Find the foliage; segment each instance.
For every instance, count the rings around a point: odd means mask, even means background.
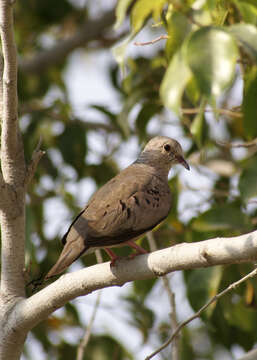
[[[23,63],[35,59],[64,38],[72,37],[89,19],[91,3],[80,9],[74,1],[56,2],[54,8],[51,2],[18,1],[15,10],[15,31],[20,62],[19,75],[19,108],[26,158],[29,159],[40,138],[46,154],[41,161],[27,199],[27,240],[28,278],[33,278],[48,270],[57,258],[61,247],[58,239],[64,223],[68,223],[77,213],[81,205],[78,193],[71,191],[71,183],[81,189],[84,178],[93,180],[97,188],[119,171],[120,148],[136,139],[140,145],[157,133],[175,136],[182,141],[190,164],[193,169],[187,182],[172,173],[171,184],[174,202],[169,218],[154,233],[159,248],[185,241],[194,242],[217,236],[231,236],[251,231],[256,227],[257,165],[256,151],[257,123],[256,107],[257,91],[257,6],[255,1],[231,0],[207,0],[202,2],[191,0],[139,0],[135,1],[119,0],[116,9],[116,28],[108,33],[105,28],[95,38],[93,43],[85,43],[82,53],[91,52],[95,58],[106,46],[111,57],[111,47],[121,37],[118,29],[121,25],[129,37],[113,50],[125,70],[121,79],[117,63],[112,60],[109,69],[109,82],[119,99],[120,109],[99,103],[97,97],[91,107],[100,121],[90,122],[87,110],[80,117],[72,105],[65,76],[70,57],[63,58],[61,62],[50,62],[43,70],[33,71]],[[226,296],[202,315],[203,325],[184,330],[181,340],[181,359],[213,359],[217,349],[231,351],[233,344],[249,350],[257,340],[256,296],[257,288],[251,281],[237,291]],[[250,270],[251,266],[235,265],[226,267],[185,271],[184,276],[188,299],[194,311],[212,296]],[[154,329],[159,328],[159,342],[170,333],[169,319],[161,324],[148,303],[159,281],[154,280],[135,284],[127,297],[119,300],[126,305],[131,324],[141,332],[143,342],[147,343]],[[76,344],[69,344],[61,335],[53,337],[53,328],[72,330],[82,326],[77,305],[68,304],[62,316],[53,318],[33,330],[34,339],[42,345],[47,357],[60,359],[74,358]],[[130,358],[129,352],[108,334],[92,336],[87,349],[85,359],[93,358],[116,359]],[[46,217],[50,202],[55,205],[58,197],[69,214],[56,231],[47,231]],[[167,35],[168,39],[152,44],[150,54],[143,45],[134,56],[128,57],[125,52],[137,35],[141,42],[156,38],[161,35]],[[208,339],[208,345],[201,354],[196,346],[196,338]],[[92,139],[96,134],[101,136],[101,151],[97,153]],[[89,266],[96,262],[93,254],[80,261]],[[233,147],[234,143],[249,144],[241,149]],[[104,16],[104,1],[102,9],[98,9],[99,16]],[[117,251],[122,255],[128,255],[126,248]],[[131,25],[128,31],[126,21],[128,17]],[[93,153],[97,161],[89,160]],[[86,67],[82,67],[80,72],[87,72]],[[144,238],[143,245],[149,246]]]

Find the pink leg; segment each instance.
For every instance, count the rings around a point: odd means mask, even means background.
[[[109,265],[114,266],[115,264],[115,262],[120,258],[109,248],[104,248],[105,252],[108,254],[111,259],[111,264]]]
[[[130,257],[133,258],[138,255],[143,254],[147,254],[148,252],[143,248],[138,245],[131,240],[126,242],[127,244],[128,245],[136,250],[136,253],[131,255]]]

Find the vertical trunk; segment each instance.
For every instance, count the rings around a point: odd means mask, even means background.
[[[8,304],[8,307],[1,299],[0,304],[0,330],[1,328],[0,335],[0,360],[16,360],[20,359],[22,352],[25,340],[26,340],[27,332],[25,331],[17,331],[12,321],[9,321],[8,314],[12,311],[13,307]]]
[[[10,299],[13,297],[22,297],[25,295],[24,286],[24,279],[23,275],[24,267],[25,226],[25,220],[24,199],[22,194],[16,203],[10,204],[12,207],[16,207],[15,211],[6,211],[2,210],[0,215],[1,229],[2,247],[1,251],[2,255],[1,261],[2,265],[1,288],[1,295],[6,298]]]

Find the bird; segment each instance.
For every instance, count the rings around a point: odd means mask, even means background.
[[[155,136],[147,143],[135,162],[123,170],[105,184],[94,194],[85,207],[77,216],[71,224],[62,239],[63,249],[56,263],[45,276],[45,281],[61,273],[82,255],[92,253],[97,249],[102,248],[107,252],[111,259],[111,265],[115,265],[117,257],[110,248],[127,245],[135,249],[137,254],[146,253],[144,249],[138,245],[134,241],[155,227],[167,217],[171,208],[172,202],[170,189],[168,183],[168,174],[173,165],[180,164],[190,171],[190,167],[184,157],[181,145],[174,139],[164,136]]]

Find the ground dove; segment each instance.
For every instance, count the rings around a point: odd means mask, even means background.
[[[87,205],[75,219],[62,239],[64,247],[57,262],[46,275],[45,280],[62,272],[83,254],[90,253],[99,248],[104,248],[114,262],[116,254],[109,248],[124,245],[128,245],[136,249],[138,253],[147,252],[133,241],[152,229],[168,216],[171,206],[171,196],[168,181],[168,174],[172,165],[180,163],[189,171],[189,166],[183,156],[182,148],[176,140],[162,136],[157,136],[149,141],[139,156],[137,160],[109,181],[95,193]]]

